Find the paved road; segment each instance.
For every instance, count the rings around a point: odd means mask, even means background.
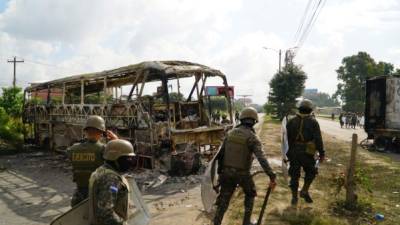
[[[351,141],[352,135],[354,133],[358,134],[358,139],[359,141],[363,140],[368,137],[367,136],[367,135],[363,129],[359,128],[353,129],[341,128],[339,123],[337,121],[333,121],[325,119],[318,119],[322,132],[324,132],[337,138],[341,140],[347,141]]]
[[[324,132],[341,140],[347,141],[351,141],[351,138],[353,133],[357,133],[358,135],[358,141],[360,142],[366,138],[367,138],[367,136],[366,132],[362,129],[358,128],[354,130],[355,129],[348,129],[344,128],[342,129],[337,121],[332,121],[325,119],[318,119],[322,132]],[[400,154],[392,153],[385,153],[375,152],[372,154],[384,155],[389,157],[393,160],[399,162],[400,162]]]

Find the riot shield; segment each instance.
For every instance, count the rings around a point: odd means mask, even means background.
[[[134,204],[134,207],[130,208],[130,216],[127,222],[130,225],[148,225],[151,218],[150,213],[146,204],[144,201],[136,183],[132,177],[126,177],[130,185],[131,194],[131,198]],[[89,216],[89,203],[88,198],[73,208],[58,217],[51,222],[50,225],[90,225]]]
[[[289,148],[288,143],[287,131],[286,126],[288,119],[288,118],[289,117],[285,116],[282,121],[281,130],[281,144],[282,162],[282,173],[286,182],[288,181],[288,162],[286,154],[287,154]]]
[[[209,163],[206,169],[201,182],[201,195],[203,206],[206,212],[210,213],[214,211],[214,204],[216,200],[217,196],[217,192],[215,191],[214,186],[217,185],[218,179],[218,172],[217,174],[218,167],[218,163],[216,159],[220,152],[220,148],[217,153]]]
[[[71,209],[55,219],[49,224],[51,225],[90,225],[89,218],[89,206],[88,199],[86,199]]]

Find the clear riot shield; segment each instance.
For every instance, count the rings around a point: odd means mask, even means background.
[[[288,143],[287,131],[286,126],[288,119],[288,118],[289,117],[285,116],[282,121],[281,130],[281,143],[282,161],[282,172],[286,182],[288,181],[288,162],[286,154],[287,154],[289,148]]]
[[[220,151],[220,148],[217,153],[209,163],[203,176],[203,178],[201,182],[201,195],[203,206],[206,212],[210,213],[214,211],[215,210],[214,205],[217,197],[217,193],[214,189],[214,185],[216,185],[218,181],[218,172],[217,174],[218,167],[218,163],[216,159]]]
[[[89,206],[88,199],[86,199],[71,209],[55,219],[49,224],[51,225],[90,225],[89,218]]]
[[[151,217],[150,212],[145,202],[142,197],[141,193],[133,177],[126,177],[130,185],[131,191],[131,198],[134,204],[134,208],[132,209],[130,219],[128,220],[128,224],[131,225],[148,225],[150,221]]]
[[[130,225],[148,225],[151,218],[150,213],[146,204],[144,201],[136,183],[132,177],[126,177],[130,185],[131,193],[131,198],[134,204],[134,207],[130,208],[130,219],[126,222]],[[89,203],[88,198],[76,206],[55,219],[49,225],[90,225],[89,218]]]

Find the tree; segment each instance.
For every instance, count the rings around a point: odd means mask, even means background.
[[[366,52],[358,52],[358,54],[346,57],[342,61],[342,65],[336,70],[338,77],[339,82],[335,96],[339,96],[344,104],[342,108],[346,111],[359,112],[364,112],[365,94],[365,83],[367,79],[375,76],[384,75],[393,75],[394,68],[393,64],[389,63],[383,62],[376,63],[374,59]]]
[[[8,88],[2,88],[3,94],[2,92],[2,96],[0,96],[0,106],[4,109],[7,114],[13,117],[19,117],[22,115],[23,99],[22,89],[19,87],[10,87]]]
[[[317,92],[319,93],[304,93],[303,96],[305,98],[311,100],[314,104],[315,105],[319,107],[331,107],[338,106],[340,105],[336,98],[333,95],[332,98],[329,94],[321,92]]]
[[[267,115],[269,115],[273,113],[274,111],[274,105],[268,102],[263,105],[264,111]]]
[[[293,64],[289,64],[284,67],[282,71],[275,74],[269,84],[270,86],[270,91],[268,99],[269,104],[272,104],[274,107],[278,117],[282,118],[286,115],[292,112],[295,107],[296,103],[296,99],[302,94],[305,86],[304,84],[307,78],[306,73],[302,70],[301,66]]]
[[[23,142],[23,137],[26,130],[21,118],[23,105],[23,98],[22,89],[19,87],[11,87],[9,88],[2,88],[3,91],[0,97],[0,138],[3,142],[11,145],[16,147],[20,147]]]
[[[184,101],[185,99],[183,95],[183,94],[175,92],[171,92],[170,94],[169,92],[169,97],[171,102],[173,102]]]

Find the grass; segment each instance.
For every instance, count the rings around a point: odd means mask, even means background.
[[[385,219],[378,224],[387,225],[397,224],[400,219],[400,162],[394,162],[386,156],[368,152],[358,147],[356,175],[358,203],[354,210],[347,210],[345,203],[344,175],[350,154],[350,143],[334,139],[328,135],[324,135],[324,142],[329,160],[320,166],[319,174],[311,188],[311,193],[315,201],[311,206],[301,201],[297,208],[291,208],[290,203],[290,191],[279,167],[275,165],[274,169],[278,175],[278,186],[272,194],[268,205],[264,224],[289,225],[362,225],[377,224],[374,218],[376,213],[384,214]],[[266,115],[260,137],[269,158],[280,159],[280,121]],[[243,193],[238,190],[233,198],[227,216],[229,220],[228,225],[240,225],[243,217]],[[268,181],[263,174],[255,177],[258,195],[256,199],[253,216],[258,216]]]

